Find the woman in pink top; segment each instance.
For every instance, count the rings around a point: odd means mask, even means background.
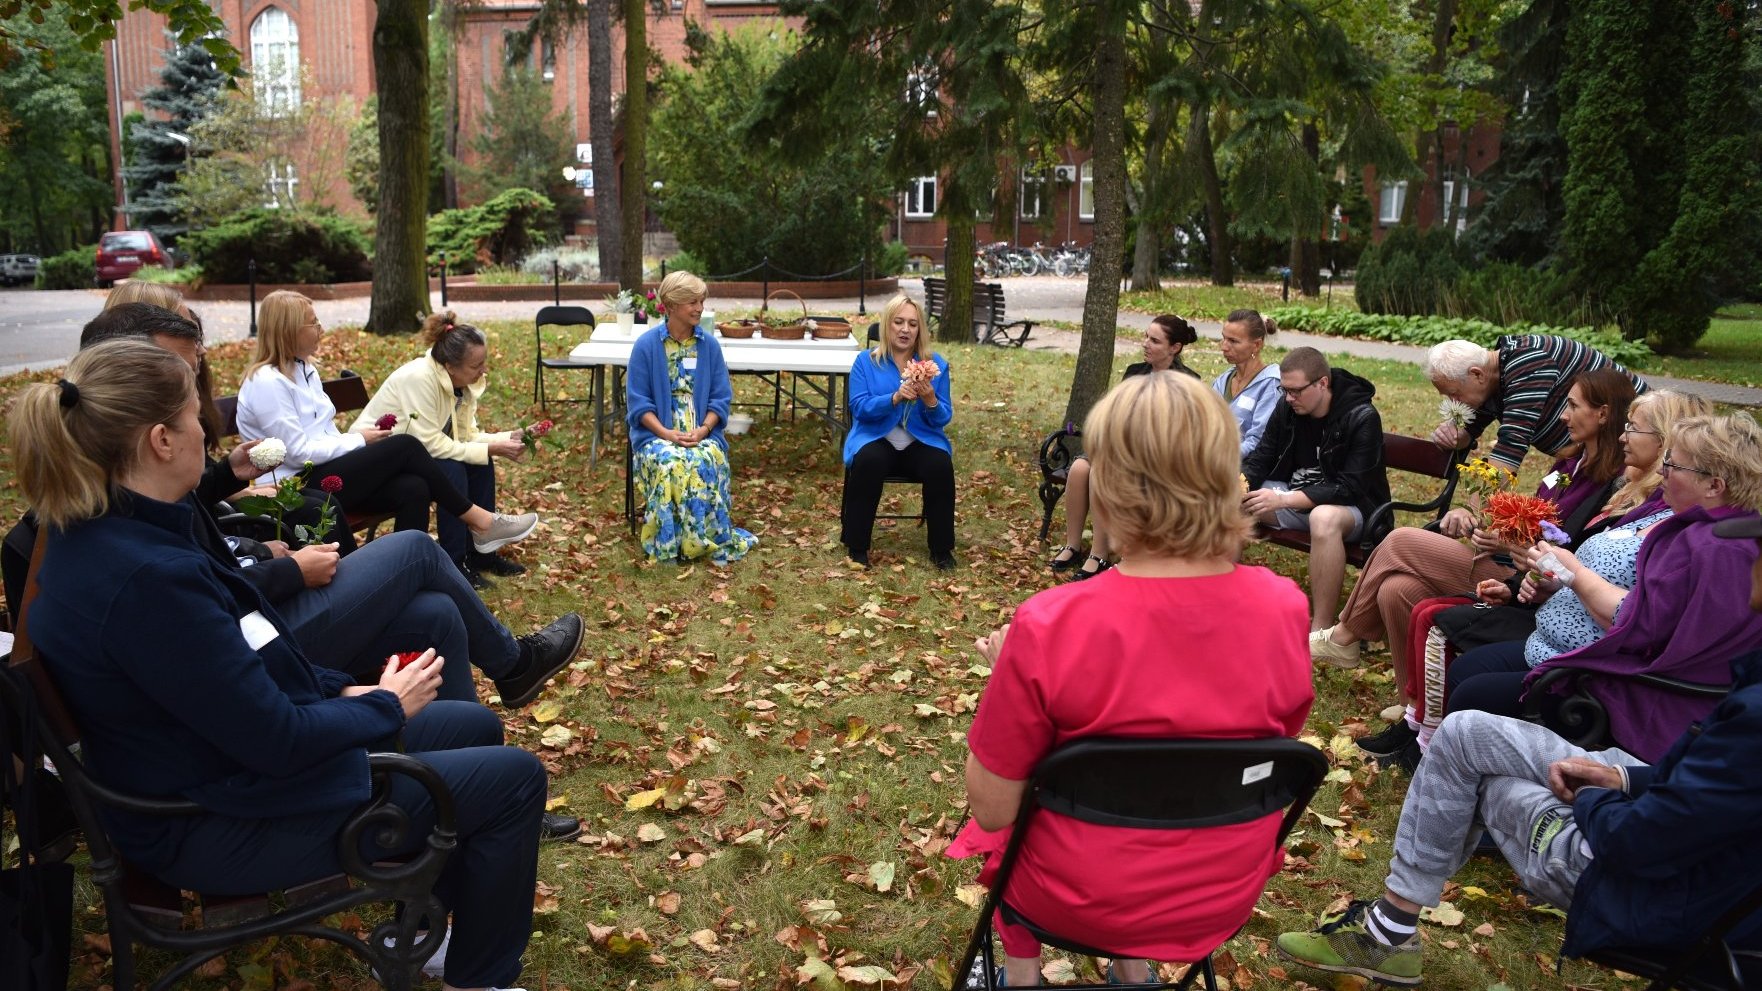
[[[1118,566],[1092,580],[1042,591],[1018,607],[1012,623],[977,644],[994,669],[969,734],[966,780],[971,817],[949,853],[988,856],[980,880],[989,882],[1035,765],[1053,749],[1075,738],[1098,735],[1161,737],[1250,738],[1298,734],[1313,702],[1305,596],[1294,583],[1263,568],[1234,564],[1250,524],[1239,512],[1238,427],[1221,398],[1191,378],[1161,374],[1128,378],[1101,400],[1085,423],[1093,510],[1122,553]],[[1209,952],[1241,926],[1282,858],[1271,842],[1281,817],[1191,832],[1097,826],[1043,811],[1020,856],[1005,900],[1020,915],[1073,940],[1114,948],[1125,957],[1188,962]],[[1026,929],[1005,922],[1000,912],[995,924],[1005,948],[1008,984],[1038,984],[1040,945]],[[1148,979],[1143,959],[1121,959],[1114,978],[1130,984]],[[1144,781],[1143,788],[1176,787],[1176,782]]]

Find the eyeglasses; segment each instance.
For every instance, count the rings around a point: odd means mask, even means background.
[[[1658,431],[1642,429],[1629,420],[1624,425],[1621,432],[1623,434],[1647,434],[1661,437],[1662,433]]]
[[[1660,465],[1660,475],[1667,475],[1674,471],[1685,471],[1710,477],[1717,477],[1712,472],[1689,466],[1674,463],[1670,460],[1671,452],[1666,451]]]
[[[1294,400],[1298,398],[1307,390],[1322,380],[1318,378],[1296,389],[1289,389],[1281,387],[1280,391],[1284,395],[1287,400]]]

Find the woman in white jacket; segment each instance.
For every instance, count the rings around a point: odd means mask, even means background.
[[[520,459],[525,451],[524,428],[500,432],[482,431],[477,422],[478,404],[486,386],[487,343],[480,329],[458,321],[452,310],[431,315],[424,323],[422,337],[430,346],[427,352],[399,367],[388,376],[350,428],[351,432],[366,434],[389,415],[395,418],[394,433],[410,435],[420,441],[452,484],[465,493],[475,505],[494,511],[496,498],[495,458]],[[458,517],[443,509],[436,517],[437,540],[449,557],[459,564],[473,585],[482,588],[487,575],[518,575],[526,570],[518,563],[495,554],[483,554],[469,548],[468,528]]]
[[[335,475],[344,483],[335,496],[343,511],[392,512],[395,530],[427,530],[430,502],[461,519],[472,533],[473,547],[484,554],[529,535],[537,524],[537,515],[506,516],[472,504],[447,478],[422,443],[412,436],[375,428],[343,435],[335,426],[336,408],[324,392],[321,375],[312,360],[323,331],[310,301],[299,293],[283,290],[266,296],[260,308],[258,346],[238,394],[237,418],[240,434],[245,440],[277,438],[288,447],[284,464],[258,481],[274,481],[297,472],[309,461],[315,466],[307,477],[308,483]]]

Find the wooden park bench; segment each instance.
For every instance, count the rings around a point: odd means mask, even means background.
[[[1384,467],[1440,481],[1441,486],[1433,498],[1420,504],[1393,500],[1378,507],[1365,522],[1365,542],[1347,547],[1348,562],[1361,567],[1381,537],[1393,526],[1393,512],[1400,511],[1430,514],[1434,520],[1441,518],[1451,505],[1464,453],[1443,451],[1426,439],[1384,432]],[[1039,462],[1042,478],[1038,491],[1044,509],[1039,541],[1046,543],[1055,506],[1063,494],[1071,463],[1081,451],[1081,431],[1068,426],[1047,436],[1040,447]],[[1256,527],[1256,538],[1307,552],[1309,548],[1309,532]]]
[[[973,334],[975,342],[1005,346],[1022,347],[1034,326],[1030,319],[1007,322],[1003,286],[997,283],[975,282],[973,286]],[[945,278],[927,277],[923,280],[925,292],[925,304],[931,318],[939,323],[943,320],[947,301],[947,287]]]

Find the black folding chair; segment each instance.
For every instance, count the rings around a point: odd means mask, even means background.
[[[1274,844],[1281,847],[1328,771],[1327,761],[1318,749],[1292,739],[1209,740],[1091,737],[1071,741],[1044,758],[1031,776],[1009,841],[968,946],[954,975],[954,991],[972,987],[994,988],[993,917],[1000,908],[1007,919],[1028,929],[1043,944],[1090,956],[1118,957],[1122,954],[1067,939],[1020,916],[1007,903],[1008,884],[1036,813],[1043,810],[1098,825],[1148,829],[1205,829],[1249,822],[1284,811]],[[1209,991],[1217,990],[1210,952],[1194,964],[1178,984],[1157,982],[1134,986],[1185,989],[1203,972]],[[967,984],[975,959],[984,961],[979,984]],[[1104,989],[1107,984],[1080,984],[1061,987]],[[1168,879],[1171,886],[1182,883],[1177,875]]]
[[[545,326],[584,327],[591,331],[595,324],[595,319],[589,309],[579,306],[552,305],[541,308],[535,317],[535,336],[534,401],[540,404],[542,410],[548,409],[544,380],[544,372],[546,368],[556,370],[593,368],[592,364],[579,362],[569,358],[545,358],[542,330]],[[564,400],[558,402],[583,402],[588,400],[578,399]]]

